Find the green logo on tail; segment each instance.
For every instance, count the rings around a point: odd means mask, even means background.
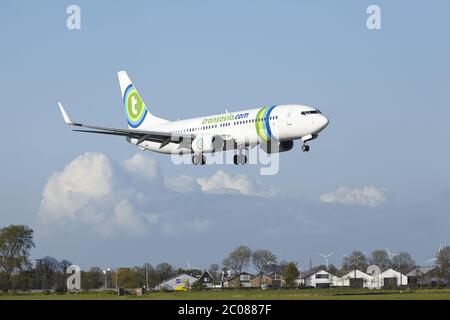
[[[142,100],[138,93],[134,87],[130,87],[126,92],[124,102],[125,100],[125,107],[128,119],[128,123],[134,128],[138,127],[144,119],[147,112],[145,105]]]

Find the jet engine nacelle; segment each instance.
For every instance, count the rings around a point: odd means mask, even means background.
[[[223,138],[219,135],[203,135],[197,137],[192,140],[192,150],[196,153],[208,153],[216,151],[222,151],[224,146],[224,142]]]
[[[262,143],[260,146],[262,150],[269,154],[274,153],[279,153],[289,151],[293,148],[294,143],[293,140],[288,140],[286,141],[270,141],[266,143]]]

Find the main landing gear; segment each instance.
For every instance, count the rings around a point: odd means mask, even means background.
[[[308,152],[310,150],[310,146],[305,143],[302,145],[302,151],[304,152]]]
[[[237,165],[245,165],[247,162],[247,156],[241,153],[240,154],[234,155],[233,160],[234,164]]]
[[[196,154],[192,155],[192,161],[193,165],[205,165],[206,163],[206,157],[202,154]]]
[[[236,165],[246,165],[248,160],[246,155],[241,152],[238,154],[234,155],[233,159],[233,163]],[[206,157],[202,154],[193,154],[192,157],[192,164],[195,165],[205,165],[206,163]]]
[[[238,154],[234,155],[233,158],[233,163],[236,165],[243,165],[247,164],[247,157],[244,153],[245,148],[241,147],[239,147],[238,150]]]

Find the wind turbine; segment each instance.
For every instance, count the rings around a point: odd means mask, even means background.
[[[335,253],[333,252],[332,252],[326,255],[319,252],[319,255],[323,257],[325,259],[326,269],[328,269],[328,258]]]
[[[437,261],[437,257],[442,249],[442,244],[440,244],[438,250],[438,251],[435,257],[426,261],[428,263],[432,262],[436,262]]]
[[[201,271],[204,269],[193,267],[192,267],[187,259],[185,259],[186,263],[188,267],[188,270],[190,271],[194,270]]]
[[[392,260],[393,257],[399,255],[396,253],[391,253],[388,248],[386,248],[386,252],[388,256],[389,260],[393,261]]]

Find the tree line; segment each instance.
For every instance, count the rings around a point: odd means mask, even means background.
[[[36,260],[35,266],[31,263],[30,258],[31,251],[35,246],[33,238],[33,231],[30,227],[22,225],[11,225],[0,230],[0,290],[4,291],[13,290],[18,291],[39,290],[61,292],[65,292],[67,277],[66,270],[73,263],[64,259],[59,261],[53,257],[47,256]],[[81,272],[81,288],[85,290],[112,289],[117,287],[130,288],[146,287],[151,288],[174,275],[184,273],[194,276],[199,276],[203,270],[176,268],[165,261],[154,266],[149,263],[139,266],[106,270],[96,267]],[[217,282],[228,276],[240,274],[252,267],[261,278],[269,269],[282,274],[286,287],[293,287],[295,279],[301,274],[296,261],[278,261],[277,256],[268,249],[258,249],[254,250],[242,244],[230,252],[223,260],[221,264],[211,264],[207,269]],[[344,257],[340,268],[332,265],[318,267],[325,269],[331,273],[339,276],[356,269],[365,271],[369,265],[376,264],[382,269],[392,268],[404,274],[416,268],[416,264],[409,253],[401,252],[392,257],[384,250],[374,250],[368,258],[362,251],[354,251]],[[438,266],[440,277],[450,284],[450,245],[441,249],[436,258],[436,266]]]

